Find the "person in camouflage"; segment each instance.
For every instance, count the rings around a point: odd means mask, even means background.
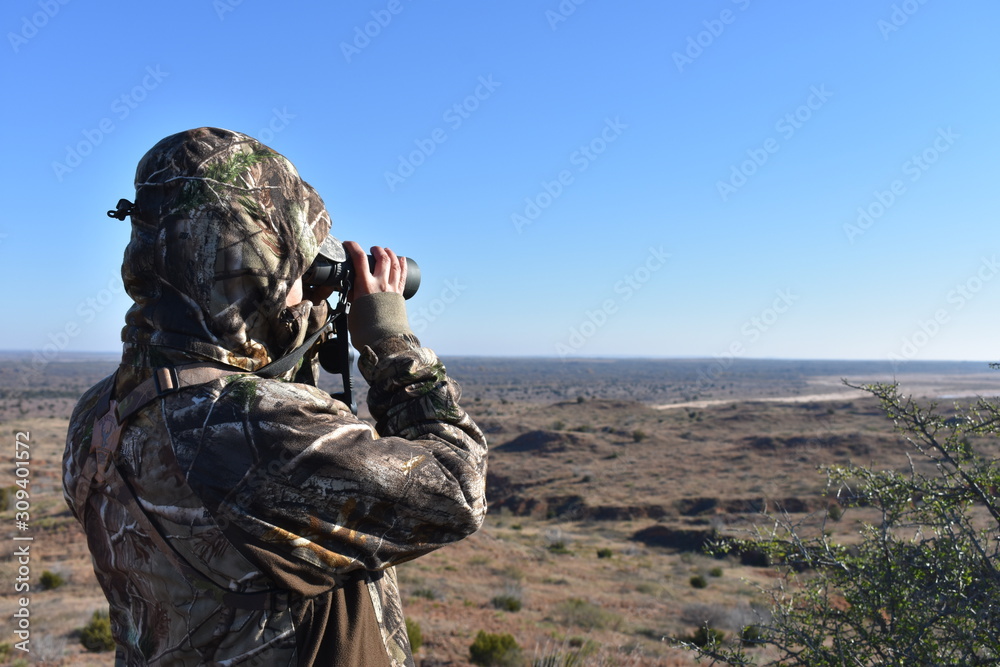
[[[273,379],[254,374],[298,347],[328,322],[327,294],[302,293],[301,278],[329,233],[330,219],[319,196],[284,157],[244,134],[204,127],[164,138],[137,165],[131,235],[121,271],[133,304],[126,316],[123,359],[117,372],[85,393],[72,415],[64,458],[64,492],[71,510],[84,527],[97,577],[109,602],[117,665],[413,665],[393,566],[470,535],[480,527],[485,513],[486,440],[459,404],[460,391],[432,350],[422,347],[407,325],[402,292],[405,263],[388,250],[372,248],[377,264],[370,272],[358,244],[345,243],[357,268],[348,321],[361,372],[369,384],[368,405],[376,427],[356,418],[348,407],[316,387],[318,368],[314,345],[294,367]]]

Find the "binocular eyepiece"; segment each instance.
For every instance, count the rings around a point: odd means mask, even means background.
[[[333,236],[328,236],[321,246],[320,251],[310,267],[303,276],[303,284],[312,287],[322,286],[331,287],[340,292],[347,290],[354,280],[355,269],[352,261],[347,255],[341,244]],[[420,283],[420,269],[416,262],[406,256],[407,275],[403,293],[405,299],[411,298],[416,292]],[[367,257],[370,271],[374,271],[376,259],[370,253]]]

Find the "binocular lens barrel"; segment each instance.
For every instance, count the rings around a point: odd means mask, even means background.
[[[324,286],[332,286],[338,291],[343,291],[347,283],[354,283],[354,267],[350,259],[343,262],[336,262],[320,254],[303,277],[303,284],[313,287]],[[416,292],[419,287],[421,276],[419,267],[415,261],[406,256],[407,275],[403,295],[405,299],[411,298]],[[367,255],[370,272],[374,271],[375,259],[371,254]]]

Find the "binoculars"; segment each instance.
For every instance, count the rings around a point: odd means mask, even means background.
[[[310,267],[303,276],[303,284],[312,287],[324,286],[332,287],[339,292],[344,292],[353,284],[355,268],[343,247],[334,237],[328,236],[321,246],[319,253]],[[416,292],[420,283],[420,269],[416,262],[406,256],[407,275],[403,295],[405,299],[411,298]],[[367,257],[370,271],[374,271],[375,259],[370,253]]]

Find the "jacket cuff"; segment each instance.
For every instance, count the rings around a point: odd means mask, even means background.
[[[388,336],[412,334],[408,323],[405,306],[405,301],[401,294],[389,292],[379,292],[360,297],[353,302],[348,317],[349,329],[353,344],[359,350],[371,345]]]

